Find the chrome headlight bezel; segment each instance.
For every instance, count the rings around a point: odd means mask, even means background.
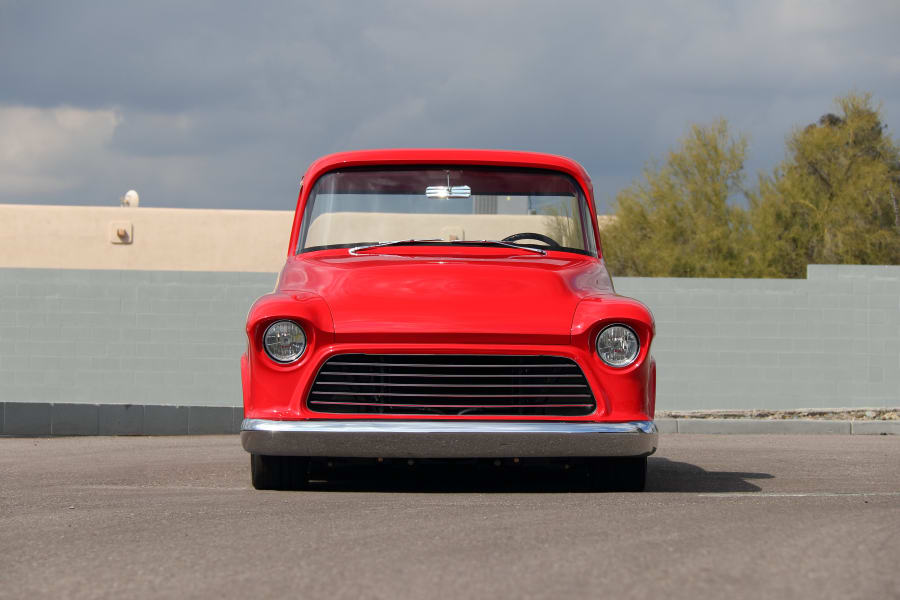
[[[276,363],[284,365],[293,363],[297,361],[303,356],[308,345],[308,337],[303,327],[298,323],[289,319],[278,319],[267,326],[262,335],[262,346],[267,356]],[[295,329],[302,337],[302,346],[291,352],[280,356],[276,354],[270,346],[270,333],[277,335],[274,329],[277,326],[282,327],[286,325]],[[291,341],[291,345],[297,344],[297,341]]]
[[[595,350],[599,358],[605,365],[615,369],[623,369],[633,365],[640,355],[641,349],[641,345],[639,337],[633,328],[623,323],[613,323],[606,326],[597,334],[595,342]],[[633,337],[633,350],[629,353],[624,361],[613,361],[607,360],[607,356],[604,356],[605,351],[601,349],[601,342],[604,338],[604,334],[616,328],[625,329],[625,335]]]

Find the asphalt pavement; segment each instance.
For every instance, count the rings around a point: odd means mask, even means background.
[[[790,435],[675,435],[661,435],[659,451],[650,461],[647,493],[589,493],[579,490],[573,468],[521,465],[418,465],[396,468],[322,468],[311,492],[256,492],[249,486],[249,461],[236,436],[156,437],[0,438],[0,598],[186,597],[191,598],[568,598],[575,597],[664,598],[900,598],[900,436]]]

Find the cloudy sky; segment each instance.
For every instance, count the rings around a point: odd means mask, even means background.
[[[831,108],[833,97],[854,90],[873,92],[896,139],[900,121],[900,3],[895,0],[843,2],[620,2],[454,0],[445,2],[343,1],[326,2],[124,1],[41,2],[0,0],[0,202],[115,205],[126,189],[137,188],[144,206],[293,209],[298,179],[313,158],[333,151],[378,147],[484,147],[543,151],[575,157],[591,172],[601,209],[653,159],[663,157],[690,124],[721,116],[750,137],[749,173],[770,168],[782,158],[784,138],[793,126],[809,124]]]

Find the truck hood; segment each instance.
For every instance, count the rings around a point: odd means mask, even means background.
[[[285,292],[305,291],[317,294],[325,300],[332,313],[336,341],[428,343],[568,343],[575,307],[584,296],[612,292],[611,283],[603,262],[591,257],[552,252],[545,256],[493,249],[468,249],[465,255],[403,254],[375,253],[363,256],[351,256],[345,251],[324,251],[290,258],[281,274],[278,290]]]

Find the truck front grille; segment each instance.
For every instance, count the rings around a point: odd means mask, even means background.
[[[571,359],[555,356],[431,355],[402,355],[344,354],[331,357],[320,369],[307,400],[308,409],[325,413],[348,413],[414,415],[438,415],[579,416],[593,413],[597,405],[581,368]]]

